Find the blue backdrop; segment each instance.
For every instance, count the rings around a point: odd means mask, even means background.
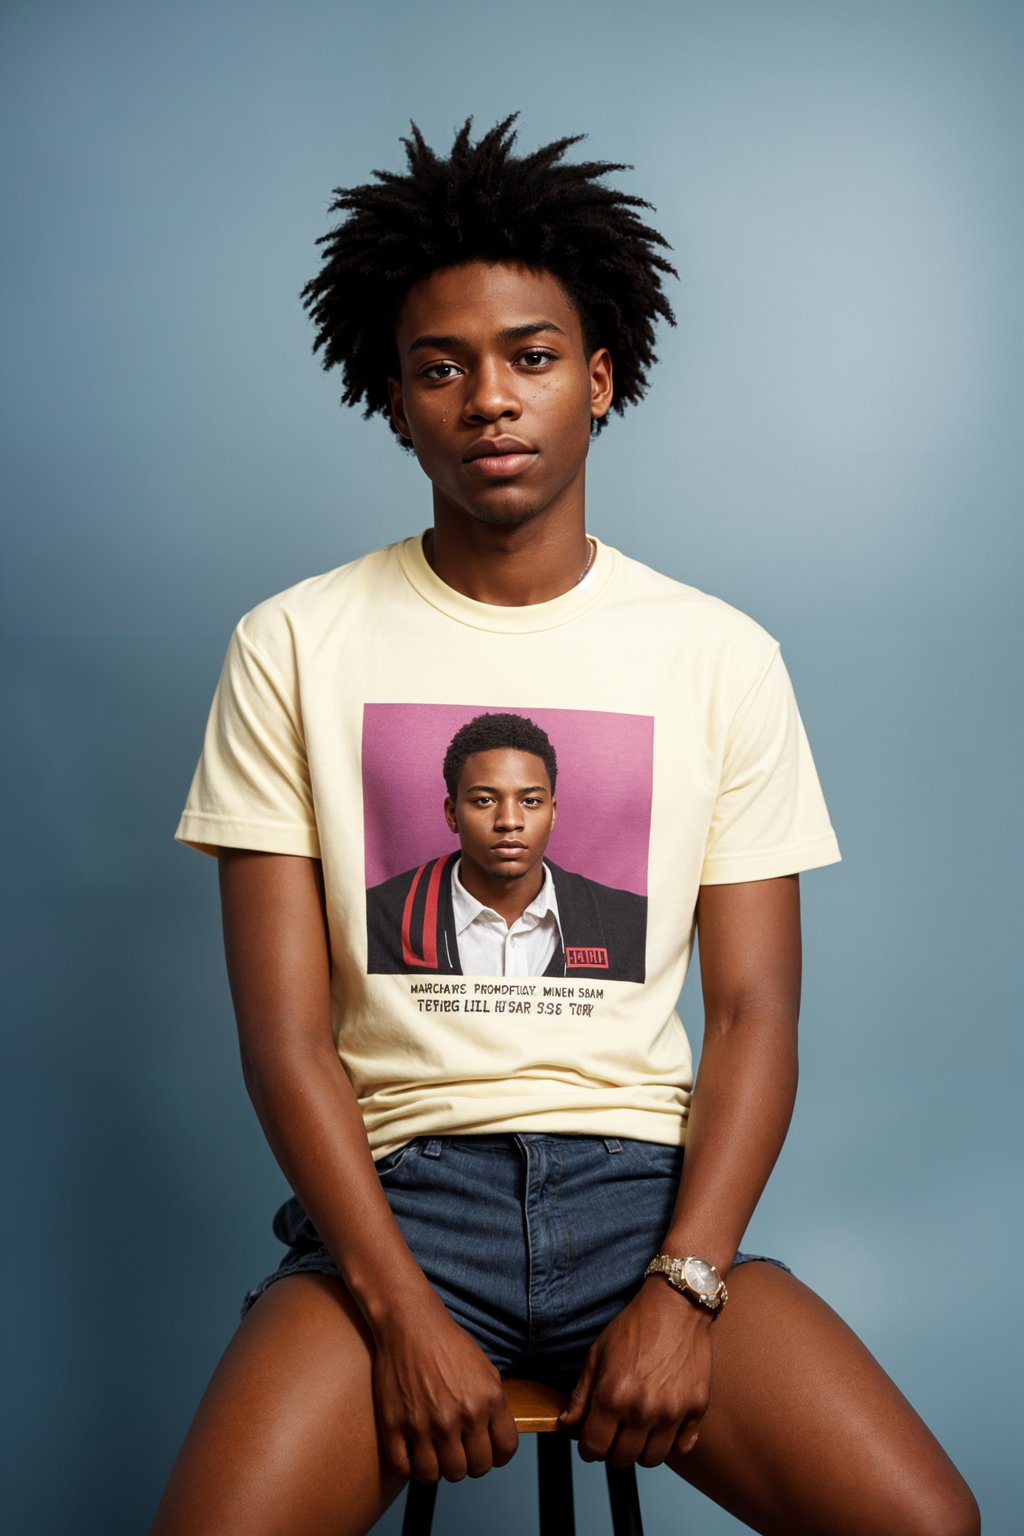
[[[1020,1503],[1019,1199],[1020,1002],[1016,961],[1021,739],[1013,562],[1020,545],[1021,252],[1022,8],[989,0],[761,0],[478,5],[261,0],[7,0],[2,23],[5,500],[10,524],[3,613],[8,692],[6,950],[11,975],[5,1130],[9,1508],[12,1531],[107,1536],[143,1531],[200,1392],[235,1320],[240,1293],[276,1260],[266,1221],[283,1187],[242,1089],[221,955],[213,865],[171,843],[230,626],[262,596],[429,521],[428,485],[379,425],[337,409],[338,381],[319,375],[296,294],[313,269],[330,189],[396,164],[409,117],[441,145],[468,112],[481,128],[520,107],[524,145],[587,130],[591,156],[635,163],[622,183],[655,203],[682,277],[648,402],[609,430],[591,459],[592,528],[603,538],[749,611],[783,641],[846,862],[804,879],[807,949],[802,1088],[794,1128],[747,1244],[781,1253],[850,1320],[952,1452],[979,1494],[988,1533],[1011,1532]],[[451,1529],[526,1530],[531,1456],[488,1480],[442,1491]],[[738,1529],[664,1470],[641,1477],[649,1531]],[[586,1530],[607,1530],[599,1472],[579,1469]],[[691,983],[684,1003],[699,1036],[699,1001]]]

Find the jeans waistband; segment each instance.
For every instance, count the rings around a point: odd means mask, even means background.
[[[436,1158],[442,1156],[446,1148],[459,1145],[479,1151],[510,1152],[532,1142],[563,1143],[579,1146],[603,1147],[611,1155],[624,1151],[620,1138],[572,1134],[562,1135],[547,1133],[509,1132],[452,1136],[418,1138],[422,1155]]]

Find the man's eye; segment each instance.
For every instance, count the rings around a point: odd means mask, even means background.
[[[439,362],[428,366],[422,370],[421,377],[429,380],[442,382],[454,376],[459,371],[455,364],[448,362]]]
[[[523,804],[528,807],[533,808],[540,806],[543,802],[537,797],[524,797]]]
[[[530,368],[539,367],[553,360],[555,354],[543,349],[531,349],[520,355],[520,361]]]

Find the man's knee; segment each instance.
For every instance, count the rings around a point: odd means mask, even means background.
[[[947,1484],[930,1488],[922,1504],[917,1521],[906,1529],[906,1536],[980,1536],[981,1526],[979,1508],[971,1490],[955,1473]]]

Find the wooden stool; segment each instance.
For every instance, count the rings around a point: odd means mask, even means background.
[[[519,1433],[538,1433],[537,1445],[540,1536],[575,1536],[570,1437],[557,1429],[557,1418],[568,1400],[561,1392],[536,1380],[509,1378],[503,1384]],[[618,1468],[605,1464],[614,1536],[643,1536],[643,1530],[634,1467]],[[438,1485],[412,1481],[408,1488],[401,1536],[430,1536]]]

